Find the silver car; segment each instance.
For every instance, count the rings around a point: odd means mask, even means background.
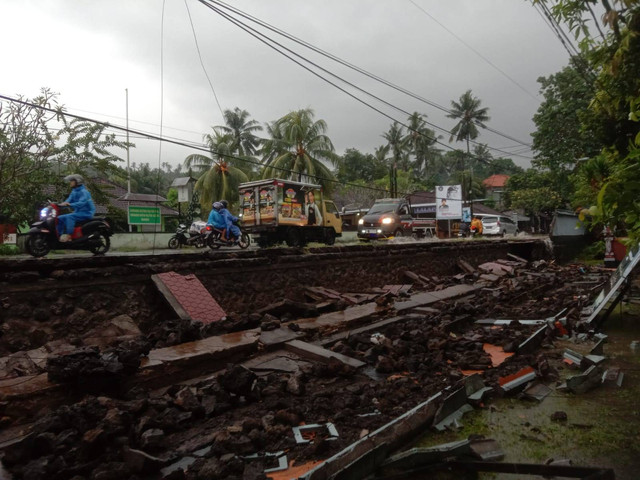
[[[517,235],[518,231],[517,224],[509,217],[505,216],[482,214],[476,215],[480,218],[483,224],[483,235],[497,235],[504,236],[508,234],[511,235]]]

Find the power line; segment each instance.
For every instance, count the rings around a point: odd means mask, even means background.
[[[73,114],[34,103],[0,94],[0,100],[4,100],[38,109],[59,115],[96,124],[106,128],[130,133],[135,135],[139,135],[151,140],[155,140],[172,144],[216,155],[223,158],[237,160],[249,164],[257,166],[264,166],[259,161],[228,154],[214,150],[202,144],[198,145],[188,143],[133,129],[128,129],[119,125],[114,125],[91,118]],[[390,193],[387,189],[380,188],[341,181],[336,179],[322,177],[315,175],[306,175],[318,181],[323,181],[331,183],[385,193]],[[273,169],[285,173],[298,175],[301,173],[290,169],[274,166],[269,167]],[[412,192],[399,192],[409,196]]]
[[[446,113],[451,114],[451,110],[380,77],[372,73],[336,56],[282,30],[239,9],[231,6],[219,0],[208,0],[218,6],[234,13],[273,32],[317,53],[357,72],[365,76],[389,87]],[[514,138],[504,133],[475,122],[478,126],[491,132],[530,147],[531,144]],[[202,3],[209,7],[203,0],[198,0]],[[449,133],[448,130],[436,127]]]
[[[217,105],[220,111],[223,122],[225,117],[212,82],[208,74],[204,64],[202,58],[198,42],[190,11],[187,0],[184,0],[185,7],[186,7],[191,28],[193,35],[196,48],[199,60],[204,73],[206,77],[210,87],[212,91]]]
[[[299,58],[303,61],[327,73],[333,77],[346,84],[405,114],[410,115],[410,113],[378,97],[320,66],[276,41],[217,8],[216,6],[210,5],[203,0],[198,0],[204,5],[243,30],[258,40],[311,73],[315,76],[328,83],[362,104],[413,132],[425,137],[434,142],[456,152],[457,149],[438,140],[434,137],[430,137],[423,132],[416,130],[350,92],[292,57],[280,49],[288,51]],[[425,123],[445,132],[450,133],[449,131],[430,122],[425,121]],[[511,152],[504,151],[490,147],[487,148],[512,156]],[[531,157],[524,155],[516,155],[524,158],[531,159]],[[473,144],[479,145],[479,142],[472,141]],[[209,0],[213,3],[219,3],[214,0]]]
[[[530,92],[523,86],[481,53],[447,27],[413,0],[409,0],[415,7],[421,11],[469,49],[493,68],[515,85],[521,90],[538,103],[540,102],[536,95]]]

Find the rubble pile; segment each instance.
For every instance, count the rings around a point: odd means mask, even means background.
[[[482,377],[487,390],[501,396],[531,377],[553,382],[558,376],[542,349],[557,336],[572,333],[571,321],[601,281],[601,273],[539,262],[532,264],[512,259],[475,268],[465,264],[461,274],[449,277],[426,277],[408,271],[404,279],[412,284],[387,285],[364,292],[338,292],[324,288],[306,289],[306,299],[285,300],[248,315],[230,315],[224,320],[204,326],[180,322],[162,324],[163,331],[151,332],[143,343],[139,337],[103,348],[87,347],[50,359],[46,366],[52,381],[90,384],[105,378],[115,379],[134,373],[150,345],[170,345],[235,329],[260,328],[260,332],[293,331],[336,355],[325,358],[296,354],[294,348],[260,352],[257,357],[227,366],[215,375],[150,391],[135,386],[127,391],[114,392],[105,388],[77,403],[59,408],[40,418],[29,430],[26,438],[6,449],[2,462],[16,478],[94,480],[130,478],[197,479],[263,479],[284,454],[298,463],[325,459],[446,388],[457,389],[476,373]],[[334,338],[326,336],[339,328],[305,331],[299,317],[334,313],[374,303],[375,315],[366,317],[366,325]],[[438,301],[437,294],[460,285],[472,286],[468,293]],[[514,321],[497,325],[477,321],[494,318]],[[415,299],[432,292],[434,299],[429,305]],[[560,331],[558,313],[566,307]],[[541,322],[519,323],[515,319],[533,319]]]

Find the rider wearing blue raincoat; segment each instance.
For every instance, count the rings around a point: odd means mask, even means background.
[[[218,229],[226,229],[226,223],[220,211],[223,205],[219,202],[214,202],[212,205],[212,209],[207,220],[207,224],[212,226]]]
[[[64,180],[70,182],[72,190],[69,196],[60,206],[70,206],[74,211],[69,214],[59,215],[58,220],[57,228],[61,243],[71,241],[71,235],[73,232],[76,222],[93,218],[95,211],[95,207],[90,193],[84,185],[84,178],[80,175],[75,174],[67,176]]]
[[[231,214],[228,210],[228,202],[225,200],[221,200],[222,208],[220,212],[223,217],[225,221],[225,228],[235,237],[236,241],[240,238],[241,234],[240,228],[235,224],[239,219]]]

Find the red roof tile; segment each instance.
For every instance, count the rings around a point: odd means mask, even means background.
[[[157,276],[168,289],[177,301],[189,315],[194,320],[200,321],[205,324],[220,320],[227,316],[224,311],[199,280],[196,276],[192,274],[184,276],[174,272],[160,273]]]
[[[485,186],[490,188],[494,188],[505,187],[506,183],[510,176],[505,174],[496,174],[489,177],[482,182]]]

